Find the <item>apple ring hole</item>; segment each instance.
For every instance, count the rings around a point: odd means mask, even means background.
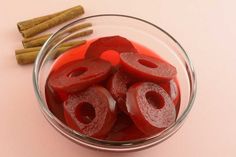
[[[74,70],[68,74],[68,77],[77,77],[81,75],[87,71],[89,70],[85,67],[79,67],[79,68]]]
[[[138,61],[141,65],[151,68],[156,68],[159,67],[155,64],[149,61],[143,59],[139,59]]]
[[[77,106],[77,107],[75,112],[77,120],[79,120],[81,123],[88,124],[93,121],[93,120],[95,117],[96,116],[94,107],[89,103],[85,102],[82,103]]]
[[[149,104],[156,109],[160,109],[164,107],[165,102],[163,97],[159,94],[158,93],[153,91],[148,91],[150,92],[147,92],[145,96]]]

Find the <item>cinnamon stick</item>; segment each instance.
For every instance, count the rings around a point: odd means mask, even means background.
[[[75,32],[84,28],[90,27],[93,25],[90,23],[82,23],[84,24],[80,24],[75,26],[71,28],[66,30],[65,33],[71,33]]]
[[[34,47],[32,48],[28,48],[15,50],[15,55],[23,54],[26,53],[36,51],[40,51],[41,47]]]
[[[52,34],[48,34],[48,35],[40,37],[41,38],[36,39],[31,41],[25,42],[22,41],[23,47],[25,48],[29,48],[33,47],[42,46],[45,42],[50,36]]]
[[[23,37],[31,37],[40,33],[44,31],[62,23],[70,20],[77,17],[85,12],[82,6],[77,6],[70,9],[58,15],[47,20],[43,22],[33,26],[25,30],[21,31],[21,33]]]
[[[67,41],[70,40],[74,39],[85,36],[89,35],[93,33],[93,31],[91,28],[90,30],[82,31],[84,32],[79,32],[73,35],[67,39]]]
[[[46,34],[48,35],[44,35],[30,38],[26,38],[22,40],[22,45],[23,43],[24,48],[28,48],[33,47],[42,46],[45,42],[52,34]],[[91,25],[91,23],[85,23],[74,27],[64,33],[71,32],[77,30],[84,29],[82,28],[90,27]],[[69,40],[74,39],[80,37],[89,35],[93,33],[93,31],[91,30],[85,30],[87,31],[80,32],[77,34],[69,38],[71,39]]]
[[[58,15],[70,10],[72,10],[76,7],[78,6],[76,6],[71,8],[70,8],[59,12],[43,16],[27,20],[19,22],[17,24],[19,31],[22,31],[30,28],[36,25],[38,25],[38,24],[48,20],[56,16],[58,16]]]
[[[65,33],[69,32],[67,33],[74,33],[72,32],[85,28],[90,27],[93,25],[90,23],[85,23],[72,27],[70,30],[69,28],[66,32],[65,30]],[[44,35],[33,37],[25,38],[21,41],[25,43],[30,41],[45,37],[48,37],[52,35],[50,34],[46,34],[48,35]]]
[[[41,47],[39,46],[37,47],[27,48],[15,50],[15,53],[16,55],[30,52],[35,51],[40,51]],[[61,47],[65,47],[69,46],[72,47],[72,46],[84,44],[86,41],[85,40],[81,40],[79,41],[75,41],[62,43],[60,46]]]
[[[44,35],[37,36],[33,37],[25,38],[22,40],[22,43],[25,43],[35,40],[42,38],[48,38],[53,34],[46,34]]]
[[[35,60],[38,54],[40,49],[36,51],[27,52],[29,53],[24,53],[16,55],[16,59],[19,65],[20,64],[22,65],[34,63]],[[60,47],[62,48],[58,48],[57,52],[64,51],[70,48],[71,47]]]
[[[25,49],[26,48],[30,48],[35,47],[42,46],[45,42],[50,36],[52,34],[47,34],[49,35],[45,35],[39,38],[37,38],[31,41],[25,42],[22,41],[22,43]],[[87,31],[79,32],[79,33],[72,36],[67,40],[70,40],[74,39],[76,38],[85,36],[89,35],[93,33],[93,30],[85,30]]]
[[[41,48],[42,47],[36,47],[34,48],[30,48],[18,50],[16,50],[16,59],[18,63],[19,64],[23,65],[27,64],[34,63],[35,60]],[[67,50],[76,46],[78,46],[86,43],[85,39],[80,41],[75,42],[71,43],[73,42],[68,43],[70,42],[60,45],[56,50],[55,58],[56,57],[57,57],[63,53]]]
[[[63,12],[58,12],[58,13],[47,15],[40,17],[34,18],[29,20],[18,22],[17,25],[18,29],[20,32],[28,29],[34,26],[39,24],[40,23],[45,22],[45,21],[50,19],[62,13]]]

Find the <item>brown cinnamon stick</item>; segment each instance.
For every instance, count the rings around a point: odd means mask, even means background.
[[[52,34],[48,34],[48,35],[40,37],[41,38],[36,39],[31,41],[25,42],[22,41],[23,47],[25,48],[29,48],[33,47],[42,46],[45,42],[50,36]]]
[[[31,38],[26,38],[22,40],[22,45],[23,43],[24,48],[28,48],[33,47],[42,46],[44,43],[52,34],[46,34],[48,35],[44,35]],[[69,38],[71,39],[69,40],[74,39],[80,37],[89,35],[93,33],[93,31],[91,30],[85,30],[87,31],[80,32],[77,34]],[[72,30],[73,28],[73,31],[82,29],[88,27],[92,26],[91,25],[90,23],[85,23],[80,25],[79,25],[75,27],[70,29],[71,30],[66,31],[66,33],[68,32],[72,32]]]
[[[15,53],[16,55],[30,52],[35,51],[40,51],[41,47],[39,46],[37,47],[27,48],[15,50]],[[81,40],[79,41],[75,41],[62,43],[60,46],[61,47],[65,47],[70,46],[71,47],[72,46],[84,44],[86,41],[85,40]]]
[[[90,30],[82,31],[84,32],[79,32],[73,35],[67,39],[67,41],[70,40],[82,37],[89,35],[93,33],[93,31],[91,28]]]
[[[15,50],[15,55],[23,54],[26,53],[36,51],[40,51],[41,47],[34,47],[32,48],[28,48]]]
[[[58,13],[47,15],[40,17],[34,18],[29,20],[18,22],[17,25],[18,29],[20,32],[28,29],[34,26],[39,24],[40,23],[45,22],[45,21],[50,19],[62,13],[63,12],[58,12]]]
[[[58,16],[58,15],[70,10],[72,10],[76,7],[78,6],[76,6],[71,8],[70,8],[59,12],[43,16],[27,20],[19,22],[17,24],[19,31],[22,31],[30,28],[36,25],[38,25],[38,24],[48,20],[56,16]]]
[[[28,38],[24,38],[22,41],[22,43],[25,43],[35,40],[42,38],[48,38],[53,34],[44,34],[46,35],[42,35]]]
[[[31,37],[44,31],[62,23],[70,20],[77,17],[85,12],[82,6],[75,6],[77,7],[73,7],[73,9],[70,9],[58,15],[47,20],[43,22],[33,26],[28,29],[21,31],[21,33],[23,36],[24,37]]]
[[[67,33],[74,33],[72,32],[85,28],[90,27],[93,25],[90,23],[84,23],[79,25],[72,27],[74,28],[69,29],[66,31],[65,32],[65,33],[69,32]],[[33,37],[25,38],[21,41],[25,43],[30,41],[45,37],[48,37],[52,35],[50,34],[46,34],[48,35],[44,35]]]
[[[16,55],[16,59],[19,65],[20,64],[22,65],[34,63],[35,60],[38,54],[40,49],[37,51],[33,51],[26,53],[24,53]],[[59,53],[63,51],[63,52],[70,48],[71,47],[62,47],[57,49],[57,53]]]
[[[91,27],[93,25],[90,23],[82,23],[84,24],[80,24],[75,26],[71,28],[66,30],[65,33],[72,33],[82,29],[85,28]]]
[[[50,36],[52,34],[48,34],[48,35],[43,36],[39,38],[37,38],[31,41],[25,42],[22,41],[22,43],[25,49],[26,48],[30,48],[35,47],[42,46],[45,42]],[[68,40],[74,39],[80,37],[86,36],[92,34],[93,32],[93,30],[88,30],[81,32],[70,37]]]
[[[29,64],[34,62],[41,48],[42,47],[35,47],[33,48],[29,48],[18,50],[15,51],[17,63],[22,65]],[[76,46],[78,46],[86,43],[85,39],[80,41],[72,42],[68,42],[60,45],[56,50],[56,52],[55,56],[57,57],[67,50]]]

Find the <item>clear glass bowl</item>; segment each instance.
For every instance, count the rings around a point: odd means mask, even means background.
[[[194,69],[190,60],[187,54],[177,40],[175,39],[163,29],[149,22],[139,18],[124,15],[110,14],[105,14],[101,15],[96,15],[83,18],[69,24],[59,30],[49,38],[42,48],[36,60],[33,72],[33,81],[35,93],[40,105],[42,112],[48,121],[61,133],[73,141],[82,145],[101,150],[114,151],[127,151],[143,149],[160,143],[168,138],[178,130],[183,123],[192,108],[196,92],[196,81]],[[49,73],[54,61],[55,54],[57,47],[64,43],[67,39],[76,34],[81,32],[83,30],[79,30],[72,33],[67,31],[69,29],[84,22],[92,23],[92,27],[93,31],[92,35],[80,38],[86,40],[107,36],[119,35],[127,38],[137,43],[139,43],[152,50],[167,61],[176,67],[178,72],[177,77],[178,78],[181,92],[181,102],[179,114],[175,123],[160,133],[154,136],[137,140],[117,142],[96,139],[85,136],[73,130],[64,124],[54,116],[48,108],[45,98],[45,84]]]

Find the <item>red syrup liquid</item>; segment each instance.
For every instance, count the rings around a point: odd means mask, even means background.
[[[110,131],[104,136],[98,137],[95,136],[93,137],[98,138],[115,141],[122,141],[133,140],[153,135],[155,132],[151,134],[145,134],[142,129],[137,128],[135,124],[129,116],[128,117],[127,111],[124,111],[118,107],[117,112],[117,117],[112,124],[112,128],[108,128]],[[61,92],[55,92],[48,82],[47,80],[45,87],[46,100],[49,108],[52,113],[60,120],[66,124],[68,121],[66,120],[63,105],[68,98],[69,93]],[[56,59],[52,67],[52,69],[49,75],[53,74],[54,71],[56,71],[66,64],[80,59],[84,59],[84,57],[88,48],[96,39],[85,42],[85,44],[71,49],[64,53]],[[176,114],[176,118],[179,112],[180,104],[180,96],[181,98],[179,86],[177,78],[174,78],[168,81],[159,83],[157,84],[162,87],[169,95],[173,102],[175,106]],[[108,50],[103,52],[100,58],[104,60],[109,61],[114,67],[119,67],[120,61],[119,53],[113,50]],[[136,49],[138,53],[153,57],[158,59],[164,61],[158,54],[149,49],[142,45],[132,41],[130,41]],[[89,120],[85,123],[88,123],[92,121],[91,117],[95,117],[94,112],[95,111],[91,112],[91,109],[84,110],[86,116],[80,118]],[[102,87],[108,88],[107,84],[108,84],[109,79],[107,79],[97,84],[104,86]],[[151,99],[150,101],[156,101]]]

